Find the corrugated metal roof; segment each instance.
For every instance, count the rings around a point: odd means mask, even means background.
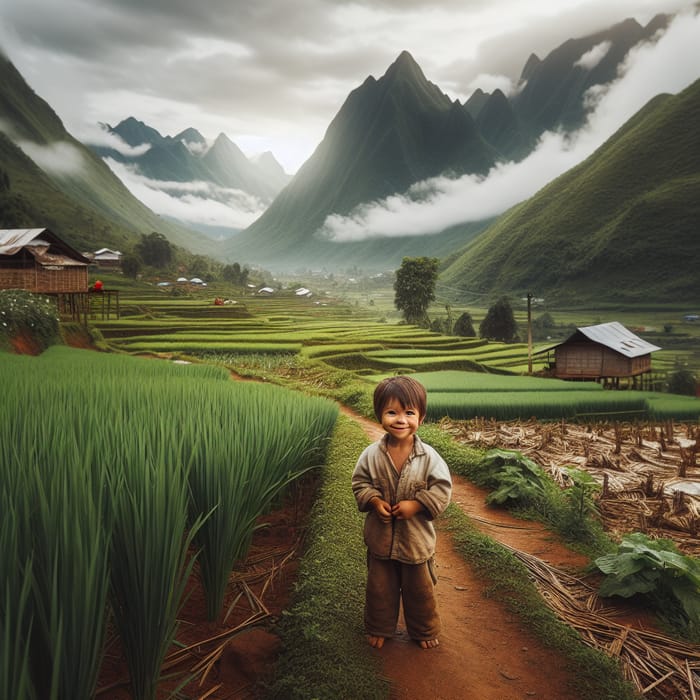
[[[618,322],[610,322],[591,326],[578,328],[576,332],[563,341],[539,349],[532,354],[539,354],[550,351],[570,341],[580,334],[584,335],[588,339],[606,346],[630,358],[641,356],[662,349],[641,339]]]
[[[0,254],[7,255],[13,255],[27,245],[31,243],[43,233],[47,229],[43,228],[35,228],[33,229],[12,229],[0,230]]]
[[[23,249],[29,250],[41,264],[51,264],[39,259],[46,255],[73,258],[72,264],[89,264],[89,259],[62,240],[48,228],[35,228],[33,229],[8,229],[0,230],[0,255],[13,256]]]
[[[120,256],[123,254],[119,251],[106,248],[102,248],[94,252],[94,256],[103,256],[107,257],[112,256]]]
[[[578,328],[578,331],[591,340],[606,346],[630,358],[641,356],[662,349],[641,339],[618,322],[610,322],[591,326]]]

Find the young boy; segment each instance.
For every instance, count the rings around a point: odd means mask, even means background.
[[[379,649],[395,632],[401,600],[408,634],[425,649],[437,647],[440,622],[434,590],[436,579],[433,560],[436,537],[432,522],[448,505],[451,493],[451,478],[447,465],[437,452],[415,434],[426,416],[426,391],[420,383],[407,376],[395,376],[381,381],[374,391],[374,413],[387,434],[361,452],[352,476],[352,487],[360,512],[368,512],[364,527],[364,540],[368,550],[368,572],[364,618],[367,637],[371,646]]]

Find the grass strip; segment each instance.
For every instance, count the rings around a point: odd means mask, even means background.
[[[639,697],[632,685],[624,679],[619,664],[613,659],[587,646],[575,630],[559,620],[546,604],[530,580],[527,569],[510,553],[493,540],[480,532],[465,513],[452,503],[445,513],[448,528],[452,533],[458,550],[478,576],[490,584],[484,595],[499,600],[511,614],[518,616],[526,628],[532,631],[541,642],[555,653],[563,655],[574,674],[572,682],[580,700],[635,700]]]
[[[301,700],[315,698],[362,698],[366,700],[389,698],[389,683],[379,678],[380,668],[364,638],[363,623],[364,592],[366,573],[366,555],[362,535],[362,516],[358,511],[350,486],[350,477],[358,456],[368,443],[362,428],[341,415],[333,435],[317,498],[311,513],[306,551],[300,563],[299,576],[291,606],[282,616],[278,630],[282,640],[282,650],[264,692],[264,697],[288,700]]]

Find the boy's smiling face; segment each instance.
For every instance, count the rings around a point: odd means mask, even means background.
[[[383,428],[389,435],[392,443],[402,443],[405,441],[411,440],[421,424],[423,419],[420,415],[418,409],[409,406],[404,408],[397,399],[390,399],[382,409],[381,418],[381,424]]]

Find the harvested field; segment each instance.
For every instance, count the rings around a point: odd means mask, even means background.
[[[632,531],[674,540],[684,554],[700,557],[700,542],[697,537],[700,527],[700,465],[698,461],[699,424],[649,423],[617,423],[593,424],[540,422],[536,420],[505,422],[476,419],[457,421],[444,419],[440,426],[460,441],[484,447],[517,450],[535,461],[559,483],[564,484],[564,467],[573,467],[587,471],[601,484],[602,489],[598,504],[607,531],[615,538]]]

